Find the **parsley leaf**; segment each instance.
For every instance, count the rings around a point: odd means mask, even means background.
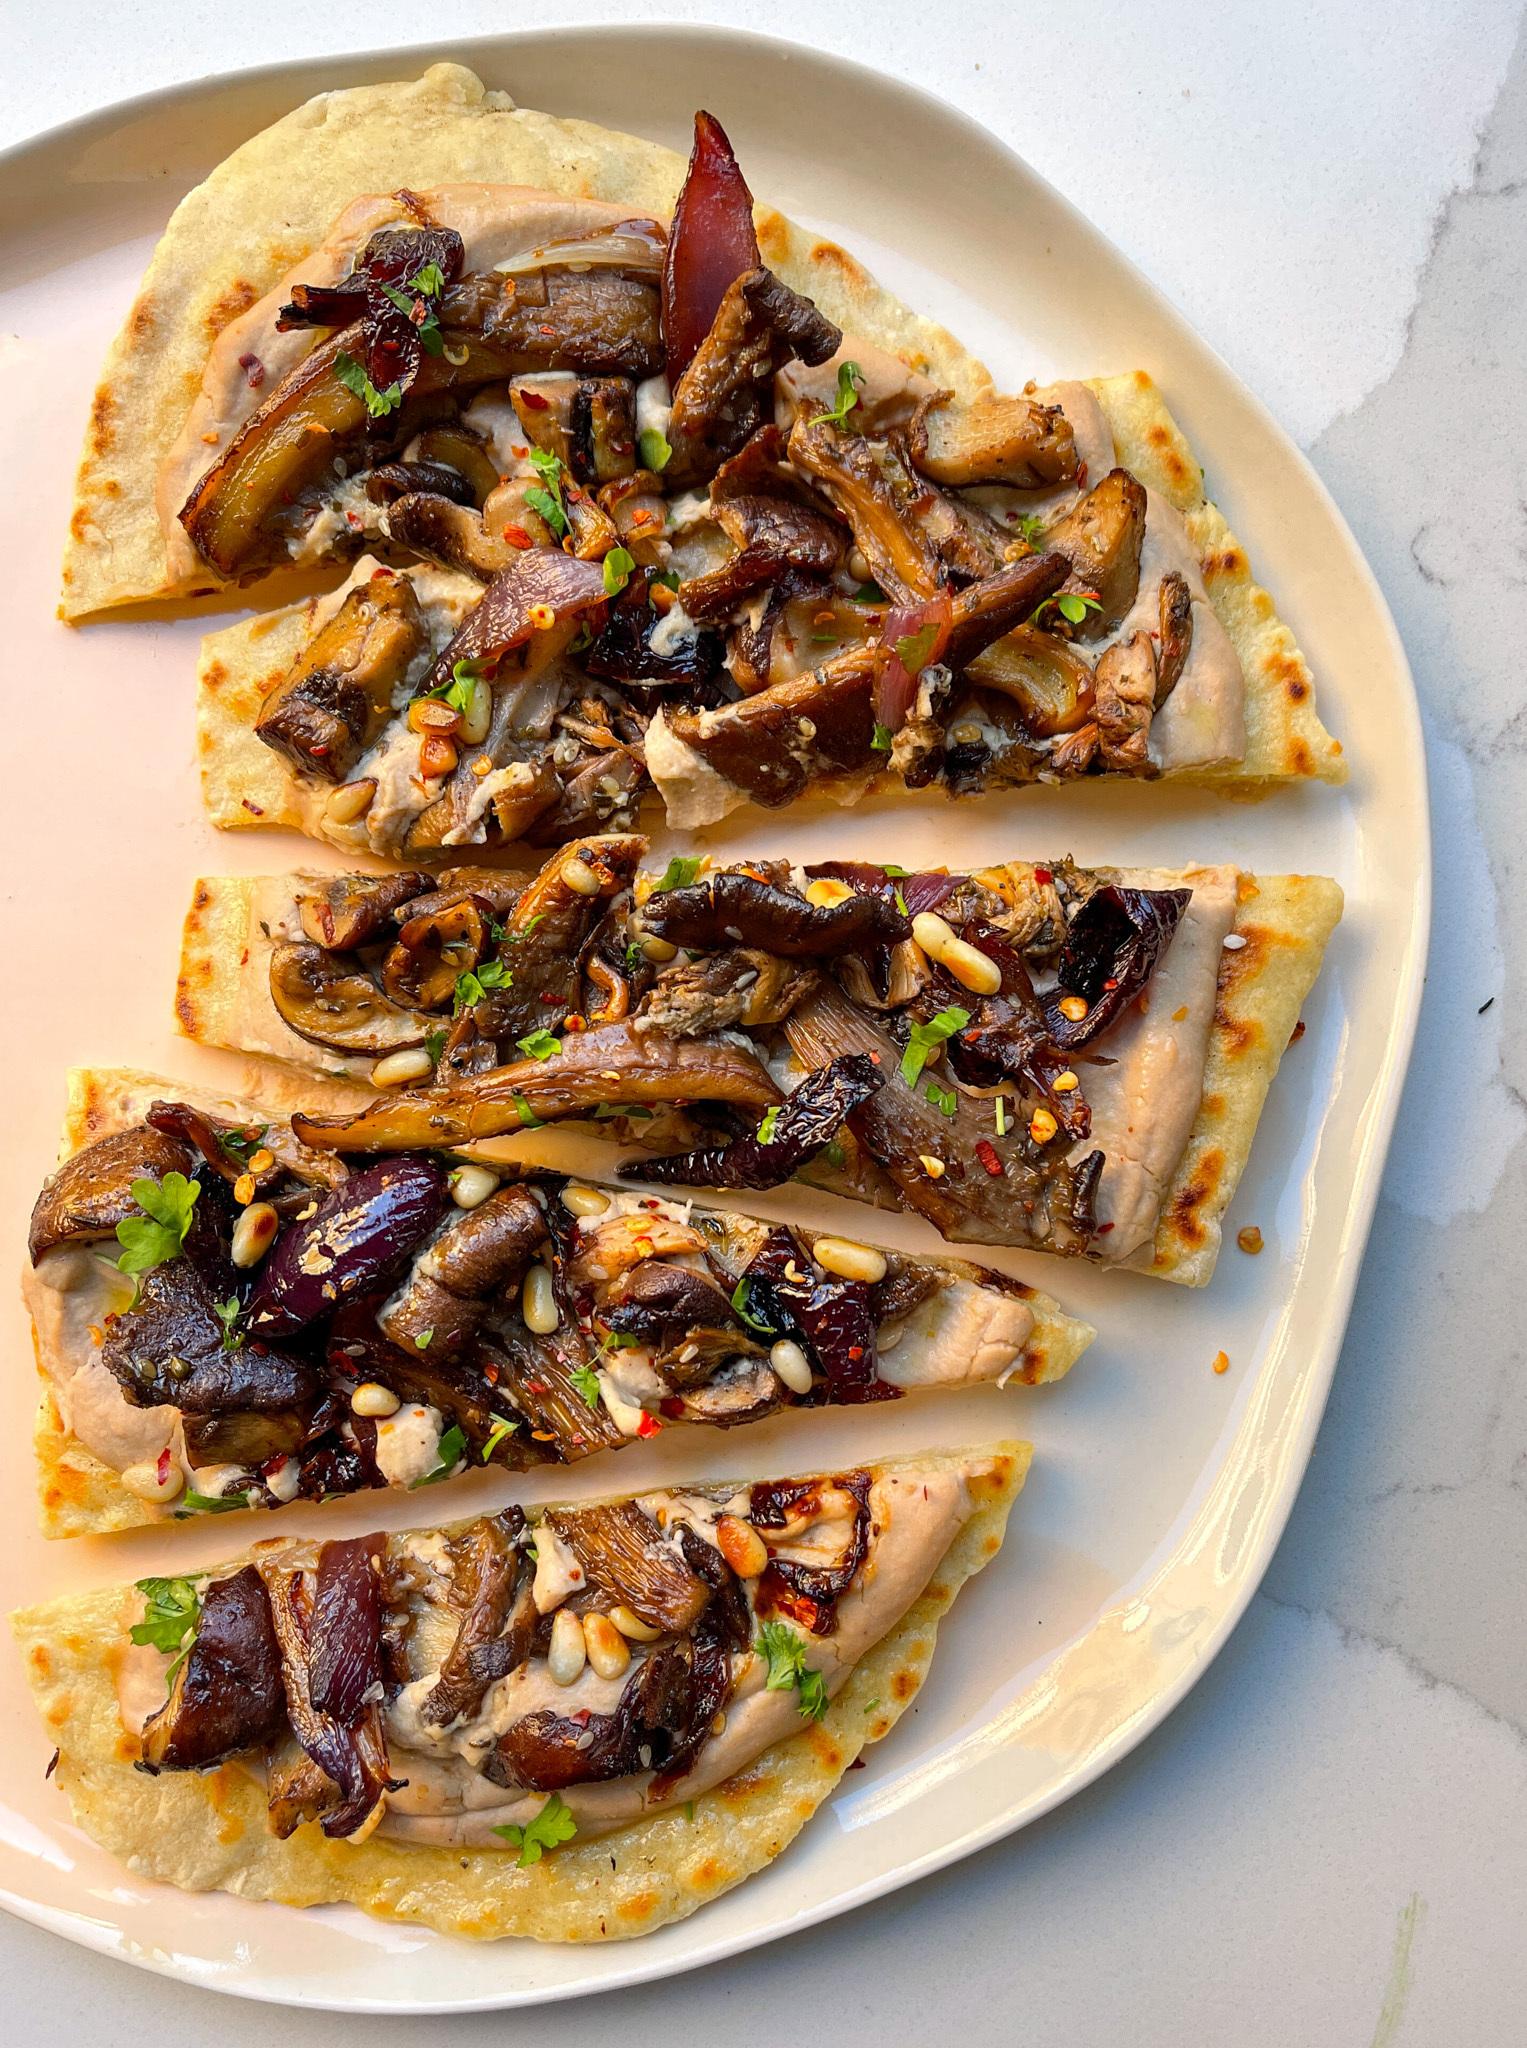
[[[537,1027],[534,1031],[516,1041],[518,1048],[528,1057],[544,1062],[559,1054],[562,1048],[561,1040],[544,1027]]]
[[[249,1505],[251,1495],[246,1491],[232,1492],[217,1496],[209,1496],[188,1488],[175,1504],[174,1518],[183,1519],[194,1513],[218,1514],[242,1510]]]
[[[754,1646],[755,1653],[764,1658],[769,1668],[764,1689],[778,1691],[796,1689],[798,1693],[798,1711],[807,1719],[820,1719],[826,1712],[828,1702],[823,1674],[806,1664],[807,1645],[802,1637],[785,1622],[774,1620],[763,1624]]]
[[[597,1372],[591,1366],[580,1366],[572,1370],[569,1375],[573,1385],[587,1406],[592,1410],[599,1408],[601,1396],[600,1384]]]
[[[423,693],[424,698],[441,700],[464,717],[472,705],[478,681],[483,677],[487,665],[473,660],[461,659],[454,663],[450,679]]]
[[[848,360],[838,367],[836,402],[832,408],[812,418],[808,424],[813,425],[830,422],[841,429],[846,423],[848,413],[857,407],[860,401],[857,387],[866,382],[858,364]]]
[[[222,1150],[235,1160],[246,1166],[253,1152],[259,1148],[268,1128],[266,1124],[219,1133],[219,1143]]]
[[[551,1793],[539,1812],[523,1827],[513,1824],[494,1826],[491,1831],[505,1840],[511,1848],[518,1850],[520,1867],[532,1866],[541,1859],[543,1852],[573,1839],[577,1833],[576,1821],[558,1793]]]
[[[635,560],[628,550],[620,545],[608,551],[603,562],[603,578],[605,593],[613,598],[624,590],[635,567]]]
[[[916,678],[929,661],[938,637],[938,629],[934,622],[928,621],[915,633],[898,638],[895,643],[895,651],[909,677]]]
[[[1046,527],[1046,522],[1042,516],[1035,514],[1021,516],[1016,523],[1016,533],[1030,548],[1037,548]]]
[[[407,283],[407,288],[427,298],[438,297],[444,291],[445,281],[438,265],[432,261],[425,264]]]
[[[776,1339],[781,1332],[771,1324],[760,1319],[752,1310],[750,1305],[752,1297],[751,1286],[748,1276],[744,1274],[739,1280],[730,1297],[731,1306],[745,1326],[757,1334]]]
[[[427,1350],[433,1339],[435,1333],[432,1325],[416,1335],[413,1341],[417,1350],[422,1351]]]
[[[520,1427],[519,1419],[510,1420],[494,1414],[491,1418],[493,1425],[480,1453],[480,1460],[485,1463],[489,1461],[500,1443]]]
[[[488,991],[510,987],[513,982],[513,972],[501,958],[483,962],[474,970],[466,970],[458,976],[453,996],[453,1015],[458,1016],[481,1001]]]
[[[1094,596],[1071,593],[1063,593],[1055,599],[1056,607],[1071,624],[1081,624],[1090,611],[1101,611],[1101,601]]]
[[[878,722],[874,726],[871,745],[874,751],[890,752],[893,744],[893,735],[889,726]]]
[[[438,1462],[435,1468],[410,1483],[410,1491],[441,1481],[450,1476],[467,1451],[467,1439],[460,1425],[453,1424],[440,1438],[438,1446]]]
[[[214,1311],[222,1327],[222,1348],[226,1351],[234,1351],[240,1348],[241,1340],[238,1330],[238,1324],[242,1309],[242,1304],[237,1294],[232,1294],[226,1301],[213,1303]]]
[[[527,489],[525,496],[527,505],[539,515],[558,538],[565,536],[569,529],[566,515],[559,501],[543,488],[538,486]]]
[[[655,572],[650,578],[649,589],[649,602],[650,600],[650,588],[660,586],[676,593],[680,587],[680,579],[676,572],[670,571]]]
[[[521,1128],[534,1129],[543,1127],[544,1120],[539,1118],[526,1098],[522,1096],[512,1097]]]
[[[925,1066],[944,1042],[970,1023],[970,1012],[957,1005],[951,1005],[941,1010],[929,1020],[914,1024],[900,1064],[901,1075],[909,1086],[915,1085]]]
[[[173,1170],[157,1181],[147,1177],[132,1181],[130,1193],[143,1215],[125,1218],[116,1225],[116,1237],[123,1249],[116,1262],[120,1271],[129,1276],[139,1275],[180,1256],[200,1192],[200,1184]]]
[[[767,1109],[757,1128],[757,1138],[760,1144],[768,1144],[773,1140],[782,1105],[776,1104]]]
[[[925,1091],[926,1099],[945,1116],[952,1119],[958,1114],[959,1098],[955,1090],[943,1088],[935,1082],[930,1082]]]
[[[421,345],[428,354],[441,355],[444,347],[438,320],[432,309],[423,309],[423,318],[416,317],[415,309],[419,302],[397,287],[384,282],[380,288],[393,305],[415,328]]]
[[[363,400],[369,415],[374,418],[384,417],[401,406],[403,395],[401,384],[396,382],[385,391],[379,391],[372,382],[361,363],[343,350],[335,355],[333,368],[341,383]]]
[[[437,1066],[443,1054],[448,1034],[444,1028],[438,1028],[426,1033],[425,1048],[433,1064]]]
[[[663,893],[676,889],[690,886],[695,882],[702,865],[702,857],[686,857],[674,856],[670,860],[661,878],[654,885],[653,894]]]
[[[541,479],[544,487],[533,487],[526,491],[526,502],[535,510],[558,537],[564,536],[569,529],[562,493],[562,479],[565,473],[563,462],[555,453],[537,448],[531,448],[528,457]]]
[[[638,435],[638,448],[640,467],[659,474],[671,459],[672,449],[664,434],[657,428],[646,428]]]
[[[908,878],[911,871],[904,866],[896,863],[882,863],[881,872],[889,879],[901,879]]]
[[[141,1646],[150,1646],[175,1659],[166,1675],[167,1681],[172,1680],[192,1644],[200,1613],[199,1577],[168,1578],[153,1577],[137,1582],[136,1590],[144,1595],[144,1617],[130,1629],[131,1642]]]

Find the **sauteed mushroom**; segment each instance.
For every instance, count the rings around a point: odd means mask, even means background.
[[[377,1056],[423,1044],[433,1023],[429,1017],[388,998],[367,973],[319,945],[284,941],[272,949],[268,979],[272,1002],[284,1022],[304,1039],[349,1054]]]

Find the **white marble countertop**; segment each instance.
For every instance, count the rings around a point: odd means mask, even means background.
[[[1046,2048],[1175,2048],[1185,2037],[1250,2048],[1506,2048],[1527,2038],[1527,1656],[1527,1402],[1518,1301],[1527,1188],[1527,1036],[1517,1015],[1527,975],[1521,883],[1527,744],[1520,650],[1527,638],[1527,44],[1520,0],[1294,0],[1277,10],[1242,0],[1164,8],[1115,0],[1044,14],[989,0],[834,9],[778,0],[763,14],[727,0],[662,8],[628,0],[620,16],[738,22],[849,54],[944,93],[1017,147],[1155,278],[1307,449],[1353,525],[1386,590],[1417,673],[1430,753],[1439,904],[1417,1054],[1347,1343],[1308,1479],[1266,1583],[1228,1647],[1182,1708],[1120,1768],[1048,1819],[960,1867],[796,1939],[676,1981],[513,2018],[382,2022],[242,2007],[120,1966],[0,1917],[6,2039],[34,2048],[108,2037],[121,2048],[212,2037],[220,2043],[496,2040],[531,2030],[548,2045],[724,2037],[742,2048],[812,2037],[1044,2041]],[[358,48],[409,35],[417,20],[348,0],[265,0],[254,39],[225,0],[8,1],[0,145],[127,94],[240,63]],[[616,15],[611,6],[452,0],[432,11],[444,36]]]

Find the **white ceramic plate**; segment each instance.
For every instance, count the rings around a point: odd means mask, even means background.
[[[1222,364],[1088,223],[987,133],[917,91],[832,59],[726,30],[634,27],[541,33],[448,49],[522,101],[687,146],[692,109],[709,105],[728,126],[755,192],[849,246],[905,298],[958,331],[1010,389],[1024,377],[1150,369],[1207,467],[1208,484],[1310,656],[1326,721],[1346,744],[1353,781],[1246,806],[1157,788],[1034,790],[974,804],[755,817],[725,842],[758,850],[968,864],[1017,854],[1150,863],[1218,859],[1337,875],[1349,910],[1266,1112],[1214,1284],[1203,1294],[1029,1257],[1005,1262],[1099,1324],[1100,1341],[1060,1389],[953,1396],[776,1423],[728,1438],[684,1431],[545,1490],[599,1491],[673,1472],[787,1469],[929,1443],[1029,1435],[1038,1453],[1003,1555],[958,1602],[918,1705],[773,1867],[687,1921],[632,1943],[576,1948],[452,1943],[338,1908],[309,1913],[174,1892],[131,1876],[80,1835],[43,1773],[49,1751],[12,1654],[0,1654],[8,1787],[0,1818],[0,1898],[16,1912],[94,1948],[240,1995],[355,2010],[434,2011],[525,2004],[662,1976],[793,1931],[931,1871],[1023,1825],[1095,1778],[1165,1716],[1226,1638],[1262,1575],[1306,1464],[1343,1332],[1412,1036],[1424,964],[1429,868],[1423,756],[1412,683],[1387,609],[1344,522],[1299,454]],[[66,1065],[121,1062],[233,1083],[240,1065],[175,1039],[169,1009],[179,925],[195,874],[314,861],[313,846],[272,835],[216,837],[202,821],[193,769],[191,681],[200,620],[168,611],[69,632],[52,615],[76,453],[98,366],[172,204],[237,143],[315,91],[417,72],[425,52],[278,67],[177,89],[80,121],[0,160],[0,474],[5,477],[7,803],[4,1237],[19,1255],[36,1184],[52,1159]],[[258,1532],[244,1521],[89,1543],[45,1546],[32,1527],[28,1338],[9,1299],[0,1596],[6,1609],[42,1595],[218,1558]],[[418,1517],[419,1504],[356,1501],[307,1518],[331,1532]],[[429,1500],[431,1513],[461,1513],[503,1484],[489,1477]],[[1236,1251],[1235,1228],[1255,1221],[1267,1242],[1259,1259]],[[931,1240],[906,1220],[884,1228],[908,1246]]]

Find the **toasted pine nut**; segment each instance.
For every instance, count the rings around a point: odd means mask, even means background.
[[[642,939],[641,946],[644,957],[655,964],[665,964],[677,956],[677,948],[669,942],[652,933]]]
[[[255,1202],[241,1211],[234,1226],[231,1243],[231,1255],[234,1266],[248,1268],[258,1264],[269,1250],[279,1229],[280,1221],[277,1211],[268,1202]]]
[[[804,893],[808,902],[818,907],[831,907],[849,899],[854,893],[851,887],[837,878],[821,877],[809,882]]]
[[[572,1685],[580,1675],[587,1659],[587,1647],[584,1627],[578,1615],[565,1607],[558,1609],[552,1625],[547,1662],[548,1672],[554,1683],[564,1687]]]
[[[325,817],[332,824],[347,824],[355,822],[369,809],[377,790],[377,780],[373,777],[365,777],[341,785],[332,791],[325,804]]]
[[[560,1318],[550,1269],[538,1260],[530,1266],[525,1275],[522,1291],[522,1315],[527,1329],[535,1335],[550,1335],[557,1330]]]
[[[912,921],[912,936],[922,950],[946,969],[965,987],[978,994],[993,995],[1000,991],[1002,978],[1000,969],[995,961],[958,936],[943,917],[925,910],[915,915]]]
[[[571,1184],[563,1190],[562,1198],[563,1206],[573,1215],[580,1218],[588,1218],[604,1213],[610,1206],[610,1197],[597,1189],[577,1184]]]
[[[370,1080],[376,1087],[396,1087],[427,1077],[432,1073],[434,1064],[427,1048],[419,1047],[395,1052],[376,1061],[371,1069]]]
[[[1088,1005],[1082,997],[1071,993],[1061,998],[1057,1006],[1060,1012],[1068,1021],[1078,1022],[1084,1019],[1088,1012]]]
[[[483,1204],[499,1187],[499,1176],[482,1165],[467,1164],[455,1168],[449,1177],[452,1199],[456,1206],[465,1211],[473,1210]]]
[[[633,1641],[646,1643],[658,1640],[663,1631],[646,1623],[628,1606],[621,1604],[610,1611],[609,1619],[622,1635]]]
[[[390,1389],[378,1382],[365,1382],[355,1388],[350,1397],[350,1405],[355,1415],[375,1419],[384,1418],[395,1414],[401,1405],[399,1397]]]
[[[492,688],[486,678],[480,676],[475,679],[473,689],[466,709],[461,713],[460,738],[471,745],[479,744],[486,738],[491,722],[494,702]]]
[[[885,1278],[887,1267],[885,1256],[877,1249],[835,1236],[823,1236],[816,1239],[811,1249],[814,1260],[827,1271],[845,1279],[874,1284]]]
[[[574,855],[562,864],[561,877],[575,892],[590,897],[599,895],[603,886],[601,879],[594,869],[578,855]]]
[[[813,1384],[813,1375],[809,1361],[802,1347],[792,1339],[781,1339],[774,1344],[770,1352],[770,1366],[784,1384],[793,1391],[803,1395],[810,1392]]]
[[[926,1174],[931,1178],[935,1180],[942,1178],[946,1171],[945,1163],[935,1155],[919,1155],[920,1162]]]
[[[862,583],[873,581],[873,572],[871,564],[859,548],[855,547],[850,551],[847,562],[848,573]]]
[[[123,1487],[136,1498],[151,1504],[166,1504],[178,1497],[185,1487],[185,1475],[178,1461],[171,1459],[164,1479],[160,1480],[158,1462],[135,1463],[124,1469],[120,1476]]]
[[[603,1613],[593,1612],[584,1617],[583,1630],[589,1663],[598,1676],[609,1679],[620,1676],[630,1664],[631,1654],[626,1638]]]
[[[234,1184],[234,1199],[244,1207],[253,1202],[258,1187],[254,1173],[246,1171],[238,1176]]]
[[[755,1578],[763,1572],[768,1562],[768,1551],[763,1541],[749,1523],[730,1516],[721,1516],[716,1523],[717,1544],[728,1565],[741,1578]]]
[[[1056,1134],[1058,1127],[1056,1118],[1048,1109],[1041,1106],[1035,1109],[1029,1122],[1029,1135],[1036,1144],[1047,1144]]]

